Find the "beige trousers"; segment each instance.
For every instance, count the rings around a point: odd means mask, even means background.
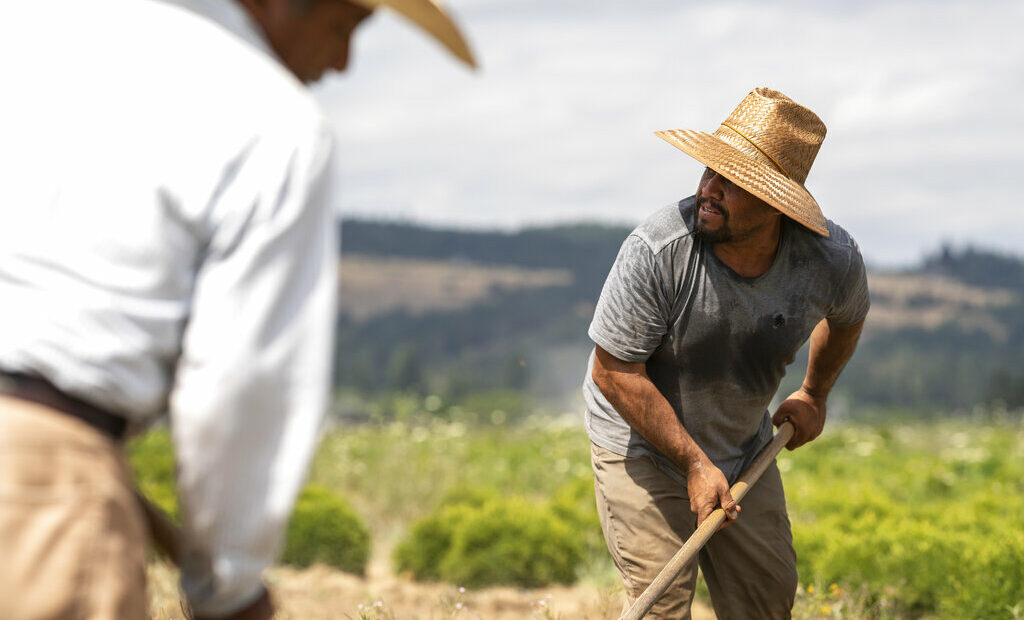
[[[45,407],[0,395],[0,617],[9,620],[36,619],[138,619],[146,618],[145,567],[146,530],[118,444],[78,419]]]
[[[710,592],[714,609],[719,620],[741,620],[790,618],[797,585],[796,560],[780,474],[774,462],[741,502],[741,514],[732,524],[716,533],[665,594],[654,606],[647,618],[689,619],[699,563]],[[592,444],[591,451],[598,511],[607,545],[620,574],[631,603],[641,594],[696,529],[696,516],[691,512],[686,489],[659,469],[650,457],[626,458]]]

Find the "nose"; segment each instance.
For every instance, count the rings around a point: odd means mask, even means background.
[[[728,181],[720,174],[714,171],[709,171],[711,176],[705,182],[701,192],[702,195],[721,201],[724,196],[724,190]]]

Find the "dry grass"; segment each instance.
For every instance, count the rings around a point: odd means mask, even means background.
[[[509,290],[569,285],[573,275],[567,270],[485,266],[466,262],[395,259],[386,259],[356,255],[345,255],[340,268],[341,305],[340,312],[356,321],[389,312],[403,310],[411,314],[460,309],[482,302],[499,289]]]
[[[613,620],[619,617],[625,600],[620,588],[602,589],[591,585],[559,586],[529,590],[502,587],[468,591],[455,585],[418,583],[404,577],[391,575],[383,570],[371,570],[367,578],[360,578],[319,565],[305,570],[277,567],[269,571],[266,578],[274,596],[280,620],[317,620],[338,619],[371,620],[445,620],[449,619],[480,620],[517,620],[527,618],[574,620]],[[183,620],[176,587],[177,572],[165,563],[153,562],[148,570],[152,618],[163,620]],[[705,606],[695,601],[693,620],[711,620],[715,615]]]

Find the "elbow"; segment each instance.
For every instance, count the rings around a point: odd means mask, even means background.
[[[602,393],[605,393],[608,386],[609,374],[607,370],[595,359],[590,375],[595,385],[600,389]]]
[[[613,357],[602,349],[597,349],[591,371],[591,377],[595,384],[606,397],[620,389],[624,380],[628,380],[627,377],[635,374],[644,375],[644,366],[640,364],[629,364]]]

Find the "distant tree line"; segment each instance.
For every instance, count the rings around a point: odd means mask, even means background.
[[[441,230],[409,224],[352,220],[342,224],[342,253],[439,260],[462,260],[483,264],[570,270],[573,277],[570,285],[512,291],[499,291],[483,303],[459,310],[416,315],[396,311],[361,323],[338,317],[336,384],[368,392],[394,390],[457,395],[486,389],[527,389],[541,392],[551,368],[544,363],[554,349],[578,349],[575,371],[582,379],[584,356],[593,346],[586,334],[591,311],[620,246],[629,232],[627,228],[587,225],[528,229],[512,233]],[[886,331],[864,338],[836,388],[860,405],[876,405],[940,411],[970,408],[979,403],[1001,402],[1012,408],[1024,406],[1024,260],[969,247],[957,250],[947,246],[927,258],[910,274],[942,275],[975,287],[1008,289],[1020,293],[1014,304],[989,310],[1005,329],[1007,338],[997,341],[983,332],[966,333],[954,325]],[[803,354],[788,373],[791,378],[802,376]]]

